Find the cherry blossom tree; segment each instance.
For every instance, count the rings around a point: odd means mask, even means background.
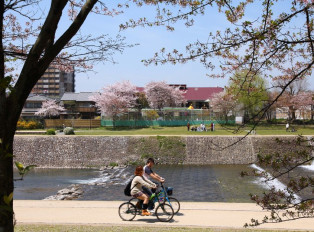
[[[250,194],[252,200],[263,209],[271,214],[259,219],[252,218],[250,222],[245,223],[244,227],[255,226],[268,223],[274,223],[314,217],[314,207],[313,209],[314,198],[313,194],[314,188],[314,180],[312,175],[300,175],[300,169],[306,167],[314,161],[313,153],[314,151],[314,141],[313,137],[308,137],[298,136],[292,140],[286,141],[279,139],[276,140],[278,147],[281,151],[265,152],[258,154],[258,159],[257,164],[265,169],[255,170],[251,172],[242,172],[241,176],[256,176],[261,177],[261,180],[270,187],[270,191],[265,191],[262,196],[254,194]],[[287,185],[284,187],[279,189],[274,187],[273,181],[278,178],[287,178]],[[279,147],[285,148],[281,150]]]
[[[210,102],[210,106],[213,110],[214,112],[218,112],[218,115],[221,115],[225,120],[227,124],[228,122],[228,117],[229,113],[235,109],[237,105],[237,101],[235,100],[233,96],[225,92],[222,92],[214,94]]]
[[[314,105],[314,93],[309,91],[310,92],[301,92],[299,93],[291,99],[290,103],[294,106],[294,109],[299,111],[302,117],[305,118],[305,114],[311,115],[311,106]]]
[[[26,100],[32,89],[48,67],[53,62],[59,69],[68,70],[74,66],[77,71],[92,69],[94,63],[106,61],[113,62],[112,56],[116,52],[122,52],[127,46],[121,36],[111,38],[106,35],[89,35],[79,31],[89,14],[93,13],[111,17],[121,13],[119,10],[109,9],[105,1],[93,0],[55,0],[49,2],[37,0],[0,0],[0,112],[0,231],[12,232],[14,223],[13,216],[13,192],[14,188],[13,177],[13,143],[17,122]]]
[[[91,97],[91,101],[92,100],[96,102],[96,107],[103,113],[107,116],[112,118],[113,122],[113,126],[115,126],[115,122],[118,116],[124,113],[128,112],[129,109],[135,107],[137,98],[136,95],[137,89],[136,91],[136,86],[132,85],[129,81],[121,81],[123,82],[118,82],[112,85],[109,85],[103,88],[101,93],[97,95]]]
[[[256,75],[260,74],[270,82],[284,79],[284,84],[272,101],[265,99],[264,104],[250,117],[254,122],[247,134],[236,141],[222,146],[215,144],[215,149],[225,149],[232,146],[242,140],[251,133],[265,116],[268,111],[282,98],[289,86],[296,82],[312,76],[314,61],[313,24],[314,0],[297,0],[285,1],[285,7],[281,7],[283,2],[275,0],[264,0],[260,1],[248,0],[237,1],[215,0],[193,1],[170,1],[174,5],[182,6],[177,12],[175,7],[167,7],[168,1],[154,0],[148,2],[157,6],[157,13],[155,19],[143,18],[132,20],[120,26],[122,29],[139,26],[163,26],[171,31],[175,30],[174,23],[182,20],[187,27],[193,26],[197,16],[205,14],[213,7],[224,13],[231,26],[223,31],[209,32],[209,37],[203,41],[199,40],[187,44],[185,52],[177,49],[168,50],[164,47],[151,58],[142,61],[147,65],[153,64],[157,65],[168,64],[184,64],[190,61],[198,61],[211,71],[209,77],[233,77],[238,70],[247,70],[246,75],[234,86],[241,90],[243,86],[250,86]],[[252,218],[252,226],[270,222],[282,222],[284,217],[290,220],[314,217],[313,210],[314,198],[308,198],[296,203],[292,202],[290,197],[285,199],[285,195],[279,191],[272,191],[273,194],[265,194],[261,197],[252,197],[256,203],[271,211],[271,216],[266,216],[261,222]],[[310,152],[301,157],[298,152],[294,153],[290,152],[286,154],[261,154],[258,158],[258,162],[265,164],[271,163],[271,169],[275,171],[280,169],[280,173],[266,180],[267,181],[280,177],[283,172],[289,177],[290,173],[302,164],[313,161],[312,153]],[[289,194],[308,186],[313,197],[313,178],[302,177],[292,180],[289,187]],[[247,17],[247,10],[250,7],[254,8],[254,14]],[[280,209],[288,210],[280,217]],[[145,1],[136,0],[140,7]],[[306,148],[308,141],[302,144],[302,148]],[[251,91],[247,91],[247,97],[250,98]],[[219,58],[219,62],[212,58]],[[240,131],[240,126],[235,132]]]
[[[260,1],[244,0],[239,2],[220,0],[188,1],[172,1],[171,4],[182,6],[177,12],[175,8],[167,8],[168,1],[150,1],[150,4],[158,6],[156,16],[153,20],[147,17],[136,20],[131,20],[120,26],[123,29],[139,26],[163,26],[172,31],[176,30],[174,24],[182,19],[187,27],[193,26],[197,16],[205,14],[214,6],[225,15],[231,26],[223,31],[210,32],[208,38],[204,41],[199,40],[186,45],[186,51],[180,51],[176,49],[169,51],[165,48],[161,48],[160,52],[156,52],[152,58],[142,61],[147,65],[153,64],[157,65],[168,64],[184,64],[190,61],[198,61],[212,71],[209,77],[231,77],[239,70],[248,70],[247,74],[239,84],[240,87],[251,82],[253,77],[262,73],[264,77],[270,80],[285,80],[286,83],[273,101],[261,108],[259,112],[253,115],[255,123],[250,130],[254,130],[260,119],[264,118],[267,111],[281,96],[291,84],[312,75],[314,60],[313,29],[313,0],[295,0],[287,1],[284,9],[280,6],[280,2],[276,0],[266,0]],[[245,15],[248,7],[254,7],[256,18],[249,20]],[[216,67],[213,57],[220,59],[219,67]],[[138,5],[142,6],[144,1],[137,0]]]
[[[298,108],[298,104],[294,104],[297,103],[297,95],[304,92],[308,91],[308,87],[309,85],[307,79],[301,79],[292,83],[286,88],[281,97],[277,101],[281,108],[281,109],[286,108],[289,110],[287,112],[289,116],[290,121],[291,120],[295,120],[296,118],[296,111]],[[285,80],[279,79],[274,82],[274,86],[277,88],[281,89],[285,87],[287,83],[287,80]]]
[[[152,81],[147,84],[144,89],[147,99],[149,103],[150,107],[160,110],[164,107],[172,107],[182,105],[180,104],[185,103],[184,92],[179,90],[179,88],[172,87],[168,85],[165,81],[156,82]]]
[[[65,108],[57,104],[58,103],[54,100],[47,100],[42,103],[42,105],[41,109],[37,112],[34,114],[40,116],[52,118],[51,117],[59,116],[61,111],[62,112],[65,111]]]
[[[0,6],[0,126],[0,228],[5,231],[13,232],[13,201],[11,197],[13,192],[13,142],[17,122],[28,95],[36,83],[52,61],[66,69],[74,65],[83,69],[92,68],[92,62],[111,61],[113,52],[121,51],[126,47],[121,37],[112,39],[102,35],[95,37],[78,33],[89,13],[101,14],[109,16],[118,15],[120,11],[108,8],[105,1],[93,0],[52,0],[47,13],[40,8],[41,0],[1,0]],[[256,13],[257,20],[243,19],[247,5],[259,3],[253,0],[244,0],[235,4],[231,1],[221,0],[184,1],[162,0],[131,0],[139,6],[147,4],[157,6],[156,20],[151,22],[146,18],[131,20],[120,27],[123,29],[129,27],[141,25],[145,26],[160,25],[174,31],[173,23],[179,20],[184,20],[187,26],[192,26],[196,15],[205,13],[208,8],[214,7],[225,14],[227,20],[231,23],[231,27],[222,32],[211,33],[206,42],[198,41],[187,45],[187,51],[186,55],[175,49],[171,53],[163,49],[152,58],[145,61],[146,64],[163,64],[168,62],[175,64],[198,60],[209,68],[215,68],[211,60],[213,56],[221,58],[221,72],[213,72],[211,76],[228,76],[236,70],[249,70],[248,75],[243,82],[250,82],[250,76],[263,71],[270,79],[288,79],[286,86],[273,101],[277,101],[288,86],[295,81],[311,75],[314,62],[313,27],[313,0],[294,0],[286,2],[291,6],[289,11],[276,13],[275,9],[281,2],[274,0],[260,0],[262,12]],[[63,32],[60,26],[61,18],[65,13],[67,8],[70,21],[69,25]],[[261,119],[272,104],[268,104],[257,114]],[[14,62],[21,62],[21,71],[14,70]],[[171,12],[177,5],[180,9],[177,13]]]

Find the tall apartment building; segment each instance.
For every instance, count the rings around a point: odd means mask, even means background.
[[[39,80],[34,87],[32,91],[32,93],[40,95],[42,95],[55,98],[61,98],[65,92],[75,92],[75,75],[74,71],[72,72],[67,72],[61,71],[53,66],[50,66]]]

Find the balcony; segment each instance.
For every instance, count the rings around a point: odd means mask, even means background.
[[[66,107],[67,111],[74,112],[95,112],[97,111],[96,107],[77,107],[69,108],[71,107]]]

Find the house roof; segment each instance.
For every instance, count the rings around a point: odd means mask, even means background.
[[[188,101],[194,101],[198,100],[200,101],[204,101],[213,97],[214,94],[224,91],[224,88],[220,87],[188,87],[185,94],[185,99]]]
[[[64,93],[64,94],[61,99],[61,101],[69,101],[86,102],[91,102],[90,97],[98,93],[94,92],[81,92],[79,93]]]
[[[49,100],[53,100],[52,98],[44,97],[46,96],[36,95],[30,95],[27,99],[26,101],[30,101],[41,102]]]
[[[144,92],[144,87],[136,87],[136,90],[139,92]]]

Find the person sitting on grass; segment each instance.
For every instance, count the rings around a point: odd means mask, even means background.
[[[142,200],[143,200],[142,215],[143,216],[149,216],[152,214],[151,213],[147,211],[149,200],[149,196],[146,194],[142,192],[142,187],[144,186],[148,188],[157,188],[156,184],[155,184],[149,180],[143,177],[144,171],[143,167],[141,166],[137,166],[135,172],[135,177],[132,182],[131,185],[131,193],[132,197]]]

